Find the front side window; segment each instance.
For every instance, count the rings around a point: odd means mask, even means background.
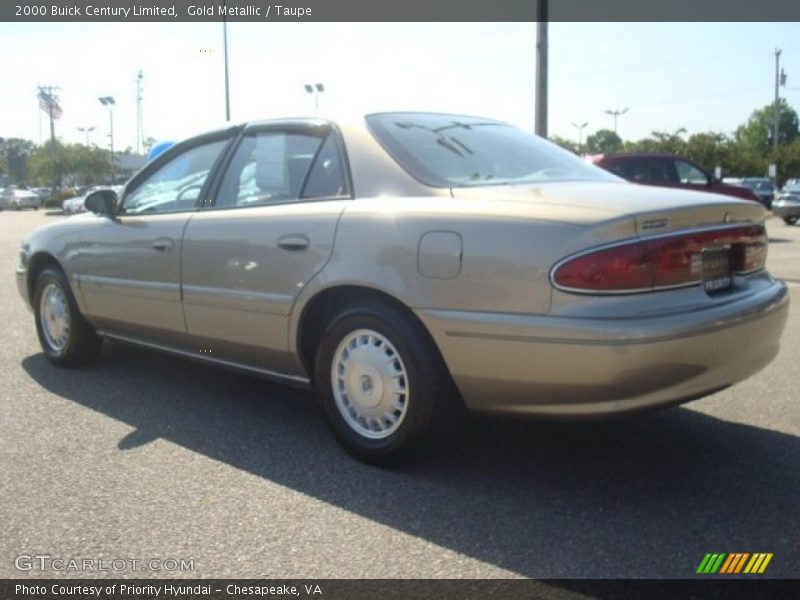
[[[344,194],[346,190],[342,173],[342,165],[332,136],[295,132],[269,130],[246,135],[236,150],[222,182],[215,207],[241,207],[292,202],[305,198],[336,196]]]
[[[694,165],[686,161],[676,159],[675,164],[680,181],[685,184],[706,185],[709,183],[707,175],[701,170]]]
[[[561,181],[618,181],[615,176],[598,167],[588,164],[573,154],[545,140],[503,122],[473,117],[420,113],[381,113],[367,116],[367,122],[371,132],[398,163],[415,178],[433,187],[456,187]]]
[[[196,207],[197,201],[211,169],[227,143],[227,139],[195,146],[174,157],[144,180],[130,193],[125,196],[123,207],[125,214],[146,214],[190,210]]]

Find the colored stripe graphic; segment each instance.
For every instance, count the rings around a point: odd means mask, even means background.
[[[727,559],[725,561],[720,570],[720,573],[728,573],[732,563],[733,563],[736,555],[734,554],[729,554]]]
[[[707,553],[695,571],[699,574],[737,574],[741,573],[750,574],[762,574],[773,557],[773,553]]]
[[[728,559],[722,567],[719,572],[722,573],[728,573],[733,572],[737,565],[741,557],[741,553],[732,553],[728,555]]]
[[[710,553],[705,555],[705,556],[698,567],[697,573],[716,573],[726,556],[726,553]]]
[[[760,574],[764,572],[773,555],[772,553],[755,553],[745,569],[744,573]]]

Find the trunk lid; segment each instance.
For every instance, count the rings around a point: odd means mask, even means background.
[[[718,194],[677,189],[649,187],[623,182],[555,182],[539,184],[488,186],[452,188],[451,193],[454,198],[478,198],[488,201],[517,202],[555,209],[562,207],[574,217],[585,209],[587,226],[597,221],[598,212],[605,212],[609,219],[628,216],[634,219],[636,232],[641,238],[679,230],[737,223],[762,223],[767,214],[763,206],[752,202]]]

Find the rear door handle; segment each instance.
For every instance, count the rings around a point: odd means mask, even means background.
[[[306,235],[300,234],[289,234],[279,238],[277,246],[284,250],[291,251],[301,251],[307,249],[310,245],[310,240]]]
[[[164,252],[169,251],[173,248],[173,244],[172,240],[166,239],[158,239],[153,242],[153,248],[158,251]]]

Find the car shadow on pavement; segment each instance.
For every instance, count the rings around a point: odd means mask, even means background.
[[[797,576],[800,482],[800,438],[778,432],[725,421],[683,407],[611,421],[568,423],[527,422],[481,419],[470,433],[434,446],[419,460],[399,470],[382,470],[363,465],[348,457],[331,438],[312,394],[119,344],[107,344],[99,362],[89,369],[71,371],[52,367],[41,354],[26,357],[21,365],[32,378],[50,392],[137,428],[118,442],[119,451],[129,451],[160,438],[424,540],[496,566],[531,577],[691,577],[706,552],[775,552],[767,576]]]

